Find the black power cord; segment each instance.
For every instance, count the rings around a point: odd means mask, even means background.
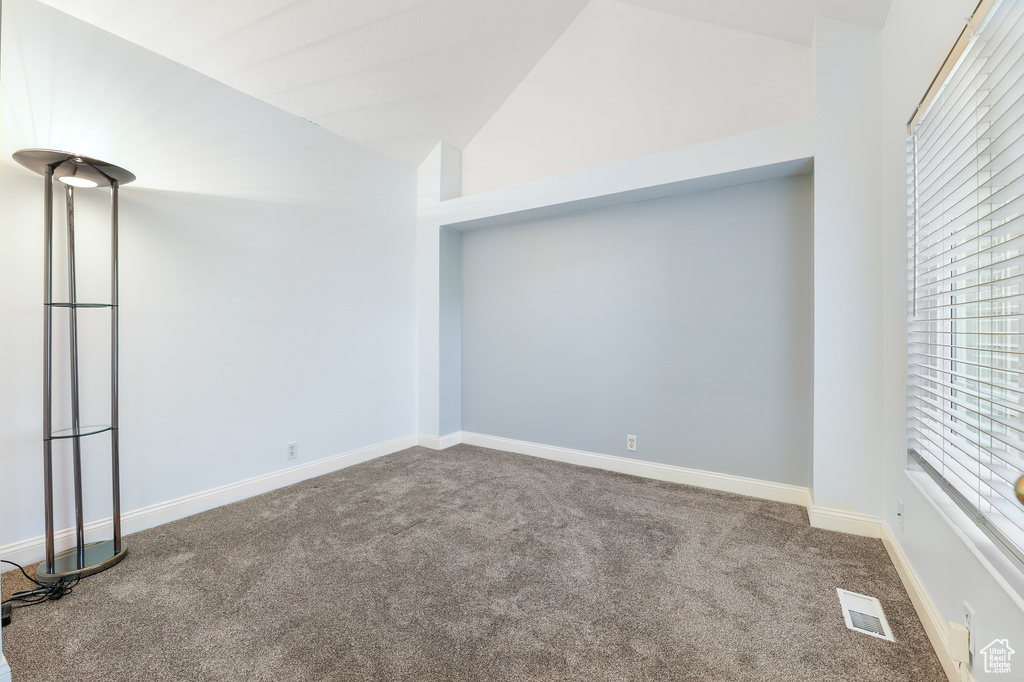
[[[72,579],[62,578],[51,584],[42,583],[29,576],[22,566],[14,562],[6,560],[0,560],[4,563],[17,567],[28,580],[38,587],[13,593],[10,598],[2,603],[2,622],[3,626],[9,625],[13,613],[13,609],[26,607],[52,600],[58,600],[65,596],[70,594],[81,578],[77,577]]]

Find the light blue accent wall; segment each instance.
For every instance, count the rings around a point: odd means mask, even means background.
[[[479,433],[798,485],[811,484],[813,298],[812,293],[812,178],[806,175],[464,233],[462,243],[462,324],[463,430]],[[637,453],[626,452],[626,434],[638,436]]]
[[[440,265],[439,280],[439,302],[440,318],[439,322],[440,348],[439,414],[441,436],[460,431],[462,427],[462,409],[461,390],[462,378],[461,317],[462,295],[462,233],[441,227],[439,255]]]

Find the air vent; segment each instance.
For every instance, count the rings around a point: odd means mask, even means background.
[[[894,641],[892,632],[883,612],[880,602],[877,598],[841,589],[837,589],[844,618],[847,628],[858,632],[889,641]]]

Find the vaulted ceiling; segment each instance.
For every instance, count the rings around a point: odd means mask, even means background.
[[[162,0],[156,3],[133,0],[42,0],[47,4],[410,166],[417,166],[440,139],[461,148],[477,133],[581,11],[589,0]],[[812,43],[814,18],[821,17],[881,28],[891,0],[619,0],[628,4],[806,45]]]
[[[810,46],[813,41],[814,20],[818,17],[881,29],[887,15],[891,0],[618,0],[626,3],[757,34]]]

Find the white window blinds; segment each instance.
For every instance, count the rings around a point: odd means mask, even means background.
[[[908,447],[913,461],[938,481],[944,490],[1018,565],[1024,568],[1024,509],[1013,488],[1024,472],[1024,93],[1024,2],[996,1],[925,109],[914,117],[908,141],[911,307],[909,340]]]

